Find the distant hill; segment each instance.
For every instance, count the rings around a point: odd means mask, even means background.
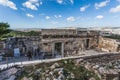
[[[41,28],[16,28],[12,29],[12,30],[25,32],[36,31],[41,31]]]

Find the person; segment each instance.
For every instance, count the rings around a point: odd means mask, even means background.
[[[39,52],[40,54],[40,49],[38,47],[36,51],[38,56]]]
[[[28,60],[31,60],[32,59],[32,55],[31,51],[28,51],[27,58],[28,56]]]

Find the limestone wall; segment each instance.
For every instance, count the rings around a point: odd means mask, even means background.
[[[90,44],[89,48],[92,49],[96,49],[96,48],[98,45],[99,40],[99,36],[95,36],[95,37],[90,39],[89,46]]]
[[[98,48],[103,51],[110,52],[118,52],[119,50],[119,46],[120,42],[116,41],[118,40],[106,38],[100,37],[99,40]]]
[[[82,38],[78,37],[80,38],[65,38],[57,39],[51,38],[53,39],[45,39],[41,41],[43,42],[42,45],[41,49],[44,51],[52,53],[53,49],[55,43],[59,42],[64,43],[64,56],[69,55],[67,54],[72,55],[77,54],[81,51],[83,51],[87,49],[95,48],[97,45],[97,40],[99,39],[92,37],[93,38]],[[88,44],[88,48],[86,45],[87,45],[87,39],[89,40]]]
[[[49,43],[42,43],[41,47],[41,51],[46,52],[51,52],[52,54],[52,43],[48,42]]]

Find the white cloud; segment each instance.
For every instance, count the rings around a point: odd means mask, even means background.
[[[86,5],[82,7],[81,6],[80,11],[83,12],[91,5]]]
[[[50,19],[50,17],[48,16],[44,17],[47,19]]]
[[[70,0],[70,1],[73,5],[74,1],[74,0]]]
[[[57,0],[57,3],[62,4],[63,2],[63,0]]]
[[[96,19],[103,19],[105,17],[103,15],[100,15],[96,16]]]
[[[44,3],[40,2],[40,6],[41,5]]]
[[[31,2],[38,2],[38,0],[28,0]]]
[[[116,6],[115,8],[111,8],[110,11],[110,12],[115,13],[120,12],[120,5]]]
[[[53,16],[56,18],[58,18],[58,16],[56,15]]]
[[[30,2],[26,2],[22,4],[24,5],[23,6],[27,8],[29,8],[33,10],[37,10],[37,7]]]
[[[61,18],[63,16],[61,15],[54,15],[55,18]]]
[[[58,15],[58,17],[62,17],[62,15]]]
[[[56,2],[63,5],[68,4],[74,4],[74,0],[56,0]]]
[[[38,10],[37,9],[41,4],[42,6],[42,2],[41,2],[38,0],[29,0],[25,2],[22,4],[22,5],[27,8],[34,10]]]
[[[99,3],[95,3],[95,8],[98,9],[102,7],[108,6],[107,5],[110,1],[111,0],[106,0],[104,1]]]
[[[12,9],[17,10],[16,4],[9,0],[0,0],[0,5],[6,6],[11,8]]]
[[[40,4],[39,3],[35,3],[35,5],[39,7]]]
[[[31,14],[27,13],[26,16],[28,17],[33,18],[35,17]]]
[[[72,16],[71,16],[67,18],[67,21],[75,21],[75,18]]]

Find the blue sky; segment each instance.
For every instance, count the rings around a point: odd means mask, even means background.
[[[0,22],[8,22],[11,26],[11,28],[51,28],[70,27],[120,27],[120,0],[0,0]]]

